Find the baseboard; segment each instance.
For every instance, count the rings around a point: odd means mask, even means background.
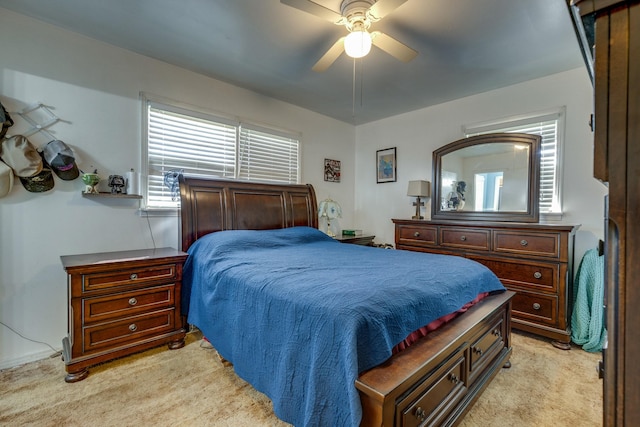
[[[61,357],[57,353],[53,353],[52,350],[45,350],[40,352],[34,353],[24,356],[18,358],[5,360],[0,362],[0,370],[12,368],[32,362],[52,357]],[[61,359],[60,363],[64,363]]]

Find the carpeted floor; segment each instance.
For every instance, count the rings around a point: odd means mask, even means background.
[[[0,372],[0,426],[187,426],[284,426],[289,425],[274,417],[270,400],[234,375],[233,368],[222,366],[214,350],[202,348],[199,334],[188,334],[187,344],[182,350],[170,351],[163,347],[91,368],[87,379],[70,385],[64,382],[64,364],[59,357],[35,362]],[[513,332],[512,367],[500,372],[461,423],[463,427],[498,426],[602,426],[602,382],[596,376],[596,365],[602,355],[588,353],[575,346],[571,351],[556,350],[547,340],[519,332]]]

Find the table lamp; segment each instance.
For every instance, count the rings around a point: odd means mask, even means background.
[[[337,202],[329,198],[320,202],[318,210],[318,214],[320,218],[326,218],[327,222],[327,234],[332,237],[335,237],[336,235],[331,228],[331,221],[342,216],[341,206]]]
[[[425,205],[420,199],[422,197],[426,198],[430,196],[430,181],[417,180],[415,181],[409,181],[407,196],[416,197],[416,202],[412,203],[416,208],[416,212],[412,219],[424,219],[424,217],[420,215],[420,207]]]

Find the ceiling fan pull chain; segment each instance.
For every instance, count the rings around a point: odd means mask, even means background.
[[[363,64],[364,58],[361,58],[360,61],[360,105],[361,109],[363,105],[363,80],[364,66]]]
[[[356,118],[355,117],[355,104],[356,84],[356,60],[357,59],[353,58],[353,63],[352,84],[352,117]]]

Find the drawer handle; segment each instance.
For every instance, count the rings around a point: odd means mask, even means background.
[[[541,307],[539,303],[534,303],[533,305],[533,309],[536,310],[540,310]]]
[[[137,279],[138,277],[139,276],[135,273],[133,273],[130,275],[130,279],[133,280]]]
[[[416,231],[414,234],[414,237],[419,237],[420,236],[420,232]]]
[[[492,333],[493,335],[497,337],[501,337],[501,333],[500,329],[494,329]]]
[[[420,407],[417,407],[415,411],[415,417],[421,421],[423,421],[425,420],[427,415],[425,411]]]
[[[478,355],[482,357],[483,351],[481,348],[477,347],[473,347],[473,352]]]
[[[540,272],[536,271],[533,276],[535,277],[533,278],[539,279],[543,276],[542,275]]]
[[[137,329],[137,325],[135,324],[131,324],[129,325],[129,329],[131,332],[135,332]]]
[[[449,379],[452,383],[457,384],[460,382],[459,376],[458,378],[454,373],[450,373],[449,375]]]
[[[128,305],[134,306],[136,305],[138,301],[137,300],[135,297],[131,297],[133,298],[130,298],[128,302],[130,304]]]
[[[465,237],[464,235],[460,237],[461,242],[462,241],[466,241],[467,240],[466,235]]]
[[[521,246],[525,246],[525,248],[528,244],[528,241],[523,239],[523,240],[520,241]]]

